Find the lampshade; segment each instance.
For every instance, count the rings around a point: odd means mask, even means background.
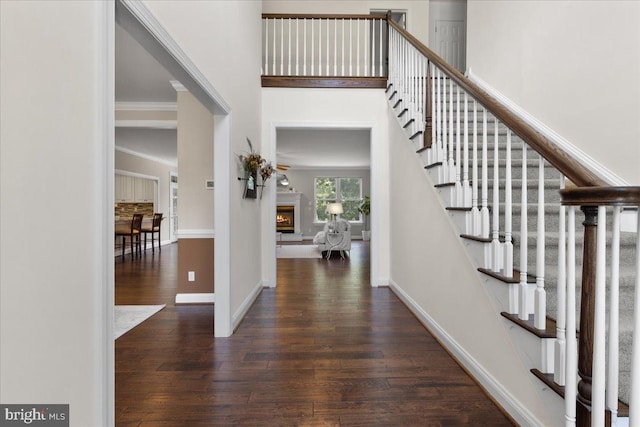
[[[327,207],[327,212],[330,214],[342,214],[343,212],[343,208],[341,203],[329,203]]]
[[[281,178],[278,179],[278,183],[283,186],[288,186],[289,184],[289,182],[287,177],[284,173],[283,175],[282,173]]]

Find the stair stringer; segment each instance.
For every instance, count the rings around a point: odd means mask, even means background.
[[[484,285],[462,241],[456,228],[413,145],[408,142],[408,136],[398,123],[393,110],[389,108],[390,161],[390,217],[391,288],[433,334],[520,425],[563,426],[563,412],[551,412],[543,397],[545,386],[532,375],[527,361],[523,359],[516,342],[491,299],[500,300],[501,296],[491,297],[492,288]]]

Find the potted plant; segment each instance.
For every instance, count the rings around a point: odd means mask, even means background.
[[[370,214],[370,196],[365,196],[358,207],[359,212],[364,216],[364,227],[362,233],[362,238],[366,241],[370,240],[371,232],[368,228],[368,218]]]

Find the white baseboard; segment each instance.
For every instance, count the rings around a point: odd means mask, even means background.
[[[176,304],[211,304],[215,303],[215,293],[180,293],[176,294],[175,301]]]
[[[254,288],[234,314],[232,318],[232,330],[235,331],[238,326],[249,310],[259,295],[262,290],[264,286],[262,279]]]
[[[262,279],[262,286],[265,287],[272,288],[276,287],[276,285],[274,281],[267,279]]]
[[[629,186],[629,183],[585,153],[569,141],[560,135],[519,106],[472,72],[470,67],[466,73],[468,78],[492,96],[504,104],[518,117],[531,126],[540,133],[575,158],[593,172],[604,179],[612,185],[619,186]]]
[[[388,285],[398,297],[412,312],[419,320],[449,351],[505,410],[522,426],[538,426],[543,425],[521,402],[515,399],[504,386],[500,383],[427,313],[391,278]]]

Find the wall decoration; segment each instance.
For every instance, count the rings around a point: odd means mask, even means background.
[[[248,154],[237,155],[244,172],[244,177],[238,177],[239,180],[244,182],[244,187],[243,198],[247,198],[256,199],[258,192],[257,190],[260,186],[260,200],[262,197],[262,192],[268,180],[275,171],[275,170],[271,163],[266,160],[259,154],[255,153],[253,146],[249,138],[246,139],[250,150]],[[258,182],[258,176],[261,180],[261,183]]]

